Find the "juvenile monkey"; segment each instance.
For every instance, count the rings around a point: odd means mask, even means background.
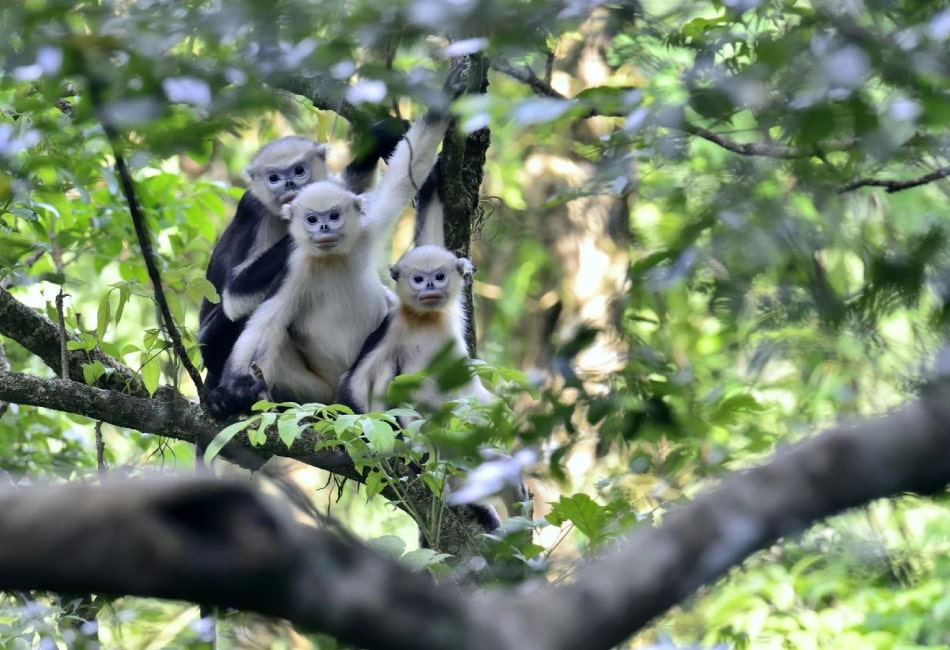
[[[378,328],[367,338],[355,362],[342,378],[339,401],[359,413],[384,410],[392,405],[386,402],[387,386],[399,375],[425,371],[440,354],[448,354],[450,358],[468,359],[468,350],[465,338],[466,316],[461,294],[466,280],[473,272],[473,265],[468,259],[460,258],[442,246],[422,243],[405,254],[390,270],[399,303],[392,308]],[[417,243],[436,240],[441,244],[443,211],[436,189],[438,175],[433,171],[420,191],[417,206]],[[427,378],[413,396],[416,405],[434,409],[447,400],[474,395],[479,402],[486,402],[494,398],[473,371],[465,383],[448,393],[441,392],[432,380]],[[474,503],[468,505],[485,531],[496,530],[502,523],[495,509],[488,504]],[[509,512],[513,512],[513,504],[526,498],[522,487],[505,501]]]

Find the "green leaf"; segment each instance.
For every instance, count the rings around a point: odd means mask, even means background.
[[[212,283],[203,277],[199,277],[190,281],[187,288],[188,297],[195,302],[199,302],[203,299],[207,299],[210,303],[217,304],[220,302],[220,297]]]
[[[367,501],[380,494],[388,482],[388,478],[385,473],[381,471],[378,467],[374,467],[366,476],[366,481],[364,485]]]
[[[115,322],[120,323],[126,305],[131,294],[131,290],[128,284],[123,284],[118,287],[119,293],[119,297],[115,315]]]
[[[205,450],[204,455],[204,463],[209,463],[216,457],[221,450],[226,445],[239,433],[246,429],[254,423],[255,418],[249,418],[249,419],[234,423],[222,429],[208,445]]]
[[[141,377],[146,390],[153,395],[159,384],[161,369],[157,357],[153,356],[141,367]]]
[[[395,559],[402,557],[406,550],[406,542],[401,538],[394,535],[385,535],[380,537],[373,539],[367,541],[367,545],[371,548],[379,552],[387,555]]]
[[[104,366],[100,361],[97,360],[90,363],[84,363],[82,366],[84,381],[87,385],[95,385],[98,379],[106,373],[106,370]]]
[[[299,434],[299,428],[296,420],[286,419],[281,418],[277,422],[277,426],[279,438],[282,440],[289,449],[297,438]]]
[[[97,314],[97,326],[96,333],[97,337],[100,341],[103,340],[110,321],[111,313],[111,307],[110,302],[111,290],[110,292],[105,293],[99,303]]]
[[[417,548],[403,555],[399,560],[413,571],[422,571],[440,563],[447,559],[453,557],[449,554],[441,553],[429,548]]]
[[[393,453],[396,437],[396,433],[389,424],[381,420],[373,418],[365,418],[363,421],[363,433],[376,453],[385,455],[389,455]]]
[[[266,412],[261,414],[259,423],[256,429],[248,432],[250,444],[257,446],[265,444],[267,440],[267,428],[274,424],[277,418],[277,414],[272,412]]]
[[[552,510],[545,518],[554,525],[559,525],[567,521],[572,522],[576,528],[591,540],[595,540],[600,536],[601,530],[608,517],[608,509],[596,503],[587,494],[579,493],[569,497],[563,497],[553,505]]]

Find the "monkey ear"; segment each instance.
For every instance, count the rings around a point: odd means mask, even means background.
[[[398,281],[400,273],[399,266],[394,264],[389,266],[390,275],[393,281]]]
[[[322,160],[322,161],[326,161],[327,156],[329,147],[326,143],[315,145],[314,150],[314,156]]]
[[[253,180],[257,169],[251,166],[247,166],[241,171],[240,175],[246,184],[250,184]]]
[[[281,208],[281,218],[286,221],[291,221],[293,214],[293,207],[291,203],[287,203],[289,204],[284,204]]]
[[[464,277],[468,276],[471,277],[474,273],[476,269],[474,265],[471,261],[466,258],[458,258],[456,263],[459,274]]]

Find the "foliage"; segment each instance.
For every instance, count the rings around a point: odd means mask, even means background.
[[[261,142],[291,130],[344,143],[350,135],[329,107],[357,122],[368,113],[408,110],[404,96],[425,104],[442,77],[441,55],[483,51],[494,63],[488,91],[456,102],[462,129],[492,128],[484,191],[490,202],[475,241],[481,372],[515,408],[454,406],[397,436],[393,425],[417,414],[406,407],[359,417],[331,405],[262,412],[223,430],[205,452],[208,460],[242,430],[257,444],[271,423],[288,448],[305,431],[316,431],[326,447],[343,446],[369,478],[340,505],[350,527],[415,568],[442,567],[450,557],[414,546],[414,526],[363,507],[363,501],[415,480],[391,470],[394,457],[422,465],[430,488],[442,494],[447,477],[475,469],[481,443],[537,449],[538,515],[511,518],[493,552],[561,581],[630,526],[649,526],[728,469],[744,468],[822,426],[854,416],[878,413],[916,392],[948,325],[948,231],[946,200],[950,8],[945,3],[869,2],[838,7],[800,0],[607,4],[523,2],[209,2],[29,0],[0,7],[6,38],[0,75],[0,269],[18,299],[57,321],[56,295],[65,293],[64,326],[79,339],[71,348],[100,349],[140,373],[149,393],[165,383],[195,394],[156,319],[152,291],[101,121],[116,124],[158,252],[164,288],[194,363],[198,304],[213,293],[203,276],[211,246],[240,196],[236,174]],[[907,498],[851,513],[770,548],[641,634],[633,643],[727,645],[731,647],[945,647],[947,504]],[[97,464],[93,423],[80,416],[0,404],[0,467],[23,480],[88,480]],[[105,424],[105,462],[135,473],[151,463],[188,471],[194,450]],[[8,598],[0,612],[3,646],[37,647],[67,615],[61,603]],[[184,614],[172,606],[128,599],[99,620],[104,640],[123,636],[143,647],[164,637],[158,625]],[[28,351],[4,337],[2,351],[13,370],[51,375]],[[579,281],[602,282],[613,263],[624,269],[614,283],[587,294]],[[190,622],[163,643],[199,644]],[[582,169],[582,177],[558,184],[545,169]],[[428,37],[436,32],[475,36],[446,47]],[[108,369],[92,362],[84,370],[90,384]],[[322,81],[349,87],[341,96],[320,91]]]

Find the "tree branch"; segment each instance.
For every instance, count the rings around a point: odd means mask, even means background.
[[[43,379],[19,372],[0,372],[0,401],[46,408],[79,415],[118,426],[206,447],[222,427],[207,414],[202,407],[170,389],[161,393],[165,399],[136,397],[60,379]],[[408,469],[395,464],[392,469],[401,491],[386,486],[381,495],[401,509],[420,518],[423,525],[431,528],[434,524],[433,517],[440,513],[443,524],[440,549],[464,559],[481,553],[483,543],[482,530],[473,512],[465,508],[445,509],[431,490]],[[264,445],[252,445],[246,431],[239,433],[220,453],[225,459],[251,470],[258,470],[272,456],[288,457],[360,483],[367,479],[355,466],[351,458],[340,448],[314,450],[323,439],[312,430],[302,431],[289,448],[281,440],[274,424],[267,432]]]
[[[270,82],[277,88],[306,97],[319,109],[333,111],[348,121],[357,129],[367,129],[373,122],[390,116],[385,107],[373,104],[365,104],[355,105],[345,99],[347,84],[325,74],[308,74],[281,75]]]
[[[61,368],[60,347],[60,333],[57,325],[42,314],[18,301],[10,292],[0,288],[0,333],[17,342],[41,359],[45,364],[59,374]],[[89,351],[79,350],[67,351],[70,378],[74,381],[84,383],[83,364],[98,361],[106,368],[107,373],[100,378],[99,385],[130,395],[145,397],[148,393],[137,374],[99,349]],[[77,337],[67,334],[67,340],[77,342]]]
[[[841,194],[849,192],[862,187],[884,187],[887,193],[893,193],[927,184],[950,176],[950,165],[939,168],[927,174],[921,176],[915,179],[907,180],[876,179],[872,178],[857,179],[837,189],[837,193]]]
[[[178,482],[159,481],[119,482],[100,487],[39,488],[0,495],[0,589],[35,588],[74,593],[93,583],[96,593],[129,594],[214,603],[284,618],[304,628],[323,630],[363,647],[451,647],[465,614],[459,591],[435,587],[427,575],[413,573],[357,545],[351,545],[329,532],[298,525],[283,506],[253,489],[248,483],[195,479]]]
[[[119,131],[106,111],[102,93],[102,81],[87,69],[91,104],[96,111],[113,152],[115,167],[127,204],[149,277],[153,287],[154,297],[162,317],[164,328],[171,339],[174,351],[180,362],[193,382],[201,401],[205,402],[204,385],[199,372],[189,358],[165,297],[161,276],[156,264],[156,258],[145,222],[145,217],[137,197],[133,181],[125,161]]]
[[[209,416],[200,405],[169,389],[166,394],[168,399],[131,396],[59,378],[44,379],[20,372],[0,372],[0,399],[19,404],[47,408],[83,416],[121,427],[170,438],[193,444],[208,444],[221,429],[221,425]],[[316,435],[304,433],[289,450],[276,436],[270,436],[263,446],[252,446],[245,434],[239,434],[225,450],[224,456],[242,466],[255,470],[274,455],[290,456],[310,465],[356,480],[362,480],[346,453],[334,450],[312,451],[319,439]]]
[[[279,616],[305,628],[325,632],[361,647],[435,649],[449,648],[547,650],[613,648],[652,619],[776,539],[799,532],[817,520],[873,500],[908,492],[933,495],[950,481],[950,384],[929,386],[922,399],[881,418],[831,430],[777,455],[769,464],[724,478],[718,487],[671,511],[658,528],[638,527],[566,585],[537,587],[527,599],[521,590],[489,592],[468,600],[355,544],[293,524],[284,511],[247,484],[194,479],[177,483],[124,483],[101,487],[30,488],[0,496],[0,589],[43,589],[151,596],[209,602]]]
[[[765,157],[781,159],[796,159],[807,158],[831,151],[844,151],[853,147],[856,140],[850,139],[824,142],[805,149],[782,145],[762,143],[738,143],[701,126],[695,125],[682,118],[675,121],[666,120],[660,126],[697,136],[739,155]],[[495,59],[491,65],[493,69],[525,84],[536,94],[551,98],[576,102],[576,99],[567,97],[556,90],[547,82],[539,77],[528,67],[515,67],[504,59]],[[626,117],[630,111],[605,112],[591,106],[581,118],[602,117]]]
[[[478,219],[480,194],[487,152],[491,139],[490,130],[486,127],[466,135],[453,128],[446,134],[438,161],[438,194],[443,205],[445,240],[445,246],[457,254],[466,257],[471,257],[471,244],[473,225]],[[452,59],[453,75],[464,68],[467,85],[466,94],[485,94],[488,84],[488,61],[482,54]],[[476,338],[472,287],[470,282],[465,291],[466,325],[466,341],[470,354],[474,354]]]

